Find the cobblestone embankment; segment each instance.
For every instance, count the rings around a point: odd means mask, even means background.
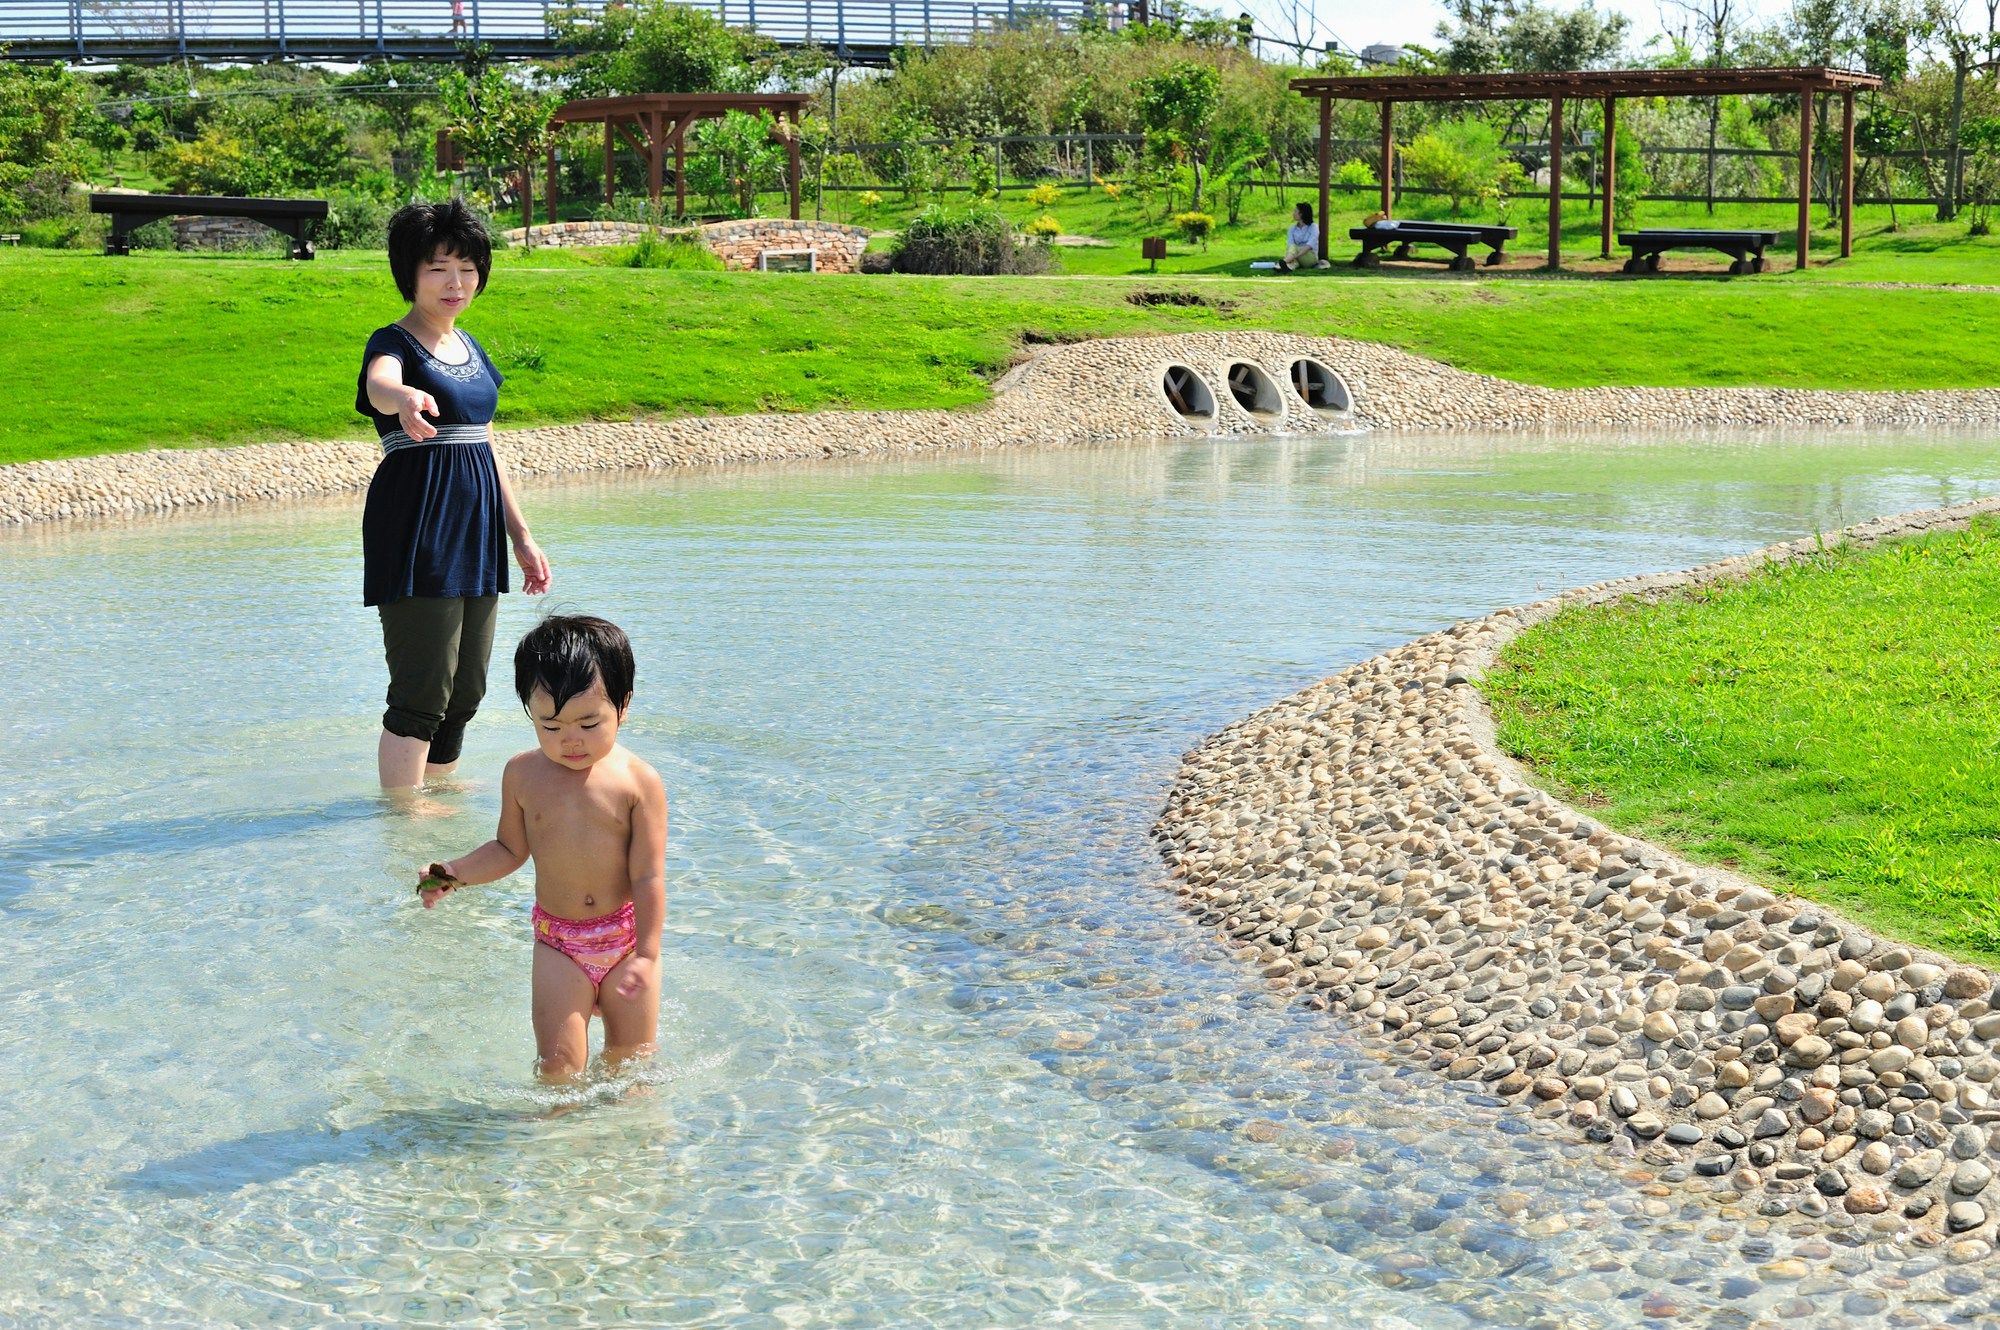
[[[517,474],[535,474],[1018,445],[1060,445],[1138,437],[1324,430],[1331,427],[1395,430],[1466,428],[1954,425],[2000,423],[2000,390],[1854,393],[1771,389],[1545,389],[1459,371],[1390,347],[1353,341],[1243,332],[1113,339],[1049,348],[1000,380],[993,401],[972,409],[731,416],[572,425],[504,432],[500,441]],[[333,493],[365,486],[380,455],[372,441],[345,440],[138,452],[0,467],[0,524],[173,509],[212,503]],[[1292,360],[1314,357],[1338,373],[1349,391],[1353,410],[1337,418],[1317,414],[1288,390],[1276,415],[1254,415],[1238,406],[1223,385],[1231,360],[1252,360],[1282,386]],[[1219,403],[1213,418],[1189,422],[1170,408],[1160,386],[1161,370],[1174,361],[1197,369]]]
[[[1994,974],[1876,936],[1832,913],[1610,831],[1535,788],[1494,746],[1489,717],[1473,684],[1513,635],[1567,606],[1668,592],[1813,554],[1821,542],[1803,539],[1680,573],[1608,581],[1457,625],[1356,665],[1230,727],[1187,756],[1156,831],[1184,902],[1276,986],[1347,1014],[1400,1055],[1572,1126],[1760,1210],[1953,1245],[1959,1260],[1988,1255],[1994,1242],[2000,1141],[2000,1004]],[[1840,534],[1860,545],[1964,524],[2000,499],[1864,523]]]

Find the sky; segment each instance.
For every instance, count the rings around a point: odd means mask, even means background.
[[[1294,30],[1286,14],[1294,6],[1317,13],[1322,41],[1326,35],[1336,36],[1344,46],[1356,50],[1371,44],[1432,43],[1435,27],[1445,18],[1445,8],[1434,0],[1201,0],[1205,4],[1229,13],[1247,10],[1259,18],[1259,30],[1269,35],[1291,38]],[[1599,0],[1598,9],[1622,12],[1631,20],[1635,45],[1662,31],[1656,0]],[[1750,22],[1767,22],[1786,11],[1786,0],[1747,0],[1743,7]],[[1553,0],[1557,8],[1570,8],[1578,0]]]

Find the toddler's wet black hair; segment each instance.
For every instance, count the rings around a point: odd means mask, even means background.
[[[593,616],[549,615],[521,639],[515,654],[515,688],[525,711],[537,686],[549,693],[558,714],[570,699],[588,690],[594,681],[601,680],[607,697],[622,713],[634,690],[635,662],[627,635],[613,623]]]
[[[403,299],[415,301],[417,270],[441,250],[473,263],[477,273],[479,294],[486,288],[491,268],[491,240],[482,222],[460,199],[453,198],[441,203],[412,203],[395,212],[389,223],[387,238],[391,270]]]

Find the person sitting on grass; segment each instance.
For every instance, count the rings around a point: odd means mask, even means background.
[[[1301,267],[1328,267],[1327,262],[1318,258],[1319,232],[1310,203],[1301,202],[1296,205],[1293,225],[1288,228],[1284,255],[1278,266],[1285,271],[1293,271]]]

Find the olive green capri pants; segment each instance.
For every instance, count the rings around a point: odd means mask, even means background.
[[[459,759],[465,729],[483,699],[494,633],[498,595],[474,597],[406,597],[378,606],[390,679],[382,725],[390,734],[429,741],[428,763],[442,765]]]

